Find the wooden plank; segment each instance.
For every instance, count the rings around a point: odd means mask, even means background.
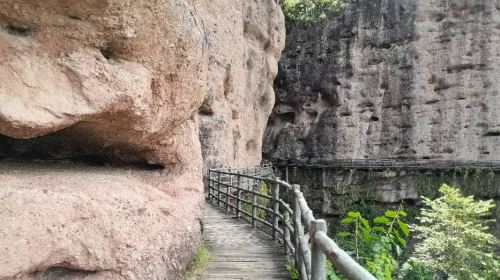
[[[214,206],[207,203],[205,208],[203,221],[204,225],[203,238],[213,256],[206,273],[199,278],[202,279],[289,279],[289,275],[284,267],[287,262],[287,256],[283,254],[283,246],[272,240],[272,238],[243,222],[222,212]]]

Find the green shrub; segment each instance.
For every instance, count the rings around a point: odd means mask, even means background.
[[[424,198],[424,203],[426,207],[421,211],[420,224],[410,226],[414,230],[419,241],[415,248],[414,261],[435,271],[442,271],[449,275],[448,279],[465,280],[474,279],[478,280],[497,279],[500,274],[498,258],[494,252],[494,246],[499,243],[492,234],[488,233],[489,229],[488,224],[493,221],[487,219],[491,216],[491,210],[495,207],[492,200],[484,201],[475,201],[473,196],[464,197],[459,190],[445,184],[439,189],[442,196],[434,200]]]
[[[407,215],[401,205],[396,211],[388,210],[383,215],[374,218],[372,224],[358,212],[348,212],[347,217],[341,220],[341,224],[349,226],[351,230],[340,232],[337,235],[342,238],[341,242],[341,246],[363,266],[378,279],[385,280],[391,280],[398,265],[395,259],[396,255],[400,255],[404,247],[406,247],[406,240],[410,234],[409,229],[405,222]],[[327,260],[326,269],[326,280],[343,280],[344,278],[333,268],[331,263]],[[288,264],[286,267],[290,274],[291,279],[298,279],[298,273],[296,269],[293,265]]]
[[[328,15],[337,13],[341,11],[347,4],[350,0],[286,0],[283,6],[283,10],[285,14],[288,19],[295,22],[308,24],[312,23],[316,23],[321,21],[325,19]]]
[[[439,273],[434,270],[421,262],[414,258],[410,258],[403,264],[399,272],[398,279],[405,280],[427,280],[431,279],[434,280],[438,280],[445,279],[445,277],[439,277]]]
[[[389,280],[393,279],[394,272],[398,266],[396,260],[396,256],[401,254],[406,245],[406,241],[410,233],[405,221],[407,215],[401,206],[396,211],[388,210],[383,214],[385,215],[374,218],[371,225],[367,219],[363,218],[359,212],[349,212],[346,218],[341,220],[341,224],[346,224],[351,226],[351,230],[337,233],[337,235],[345,239],[343,243],[347,245],[346,250],[363,266],[378,279]]]

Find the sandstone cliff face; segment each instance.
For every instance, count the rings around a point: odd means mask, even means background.
[[[0,170],[0,237],[0,279],[176,279],[192,255],[199,238],[199,218],[203,197],[202,174],[202,143],[206,161],[250,165],[259,162],[262,131],[273,104],[272,82],[277,71],[277,61],[284,44],[284,21],[279,6],[272,0],[245,1],[223,0],[142,1],[94,0],[75,1],[55,0],[36,2],[24,0],[0,0],[0,158],[18,158],[35,157],[54,159],[95,156],[128,163],[157,164],[166,167],[158,179],[145,181],[127,177],[120,171],[99,172],[95,170],[81,174],[78,168],[67,175],[65,167],[39,171],[11,165]]]
[[[498,84],[500,58],[498,49],[500,14],[498,2],[486,0],[460,0],[450,1],[428,0],[353,0],[342,14],[316,26],[302,27],[289,24],[286,49],[280,64],[278,77],[275,84],[277,100],[265,134],[265,152],[270,156],[282,158],[375,158],[496,160],[500,158],[500,97]]]
[[[208,39],[207,46],[209,55],[208,59],[207,92],[199,112],[200,126],[200,138],[202,145],[205,166],[224,165],[235,167],[246,167],[260,162],[263,135],[269,115],[274,105],[273,81],[277,73],[277,63],[285,43],[284,24],[284,18],[280,8],[274,1],[261,1],[257,4],[251,1],[223,1],[213,3],[211,9],[211,17],[205,18],[203,22]],[[227,37],[234,38],[228,45]],[[225,13],[217,12],[225,9]],[[221,25],[221,19],[225,24]]]

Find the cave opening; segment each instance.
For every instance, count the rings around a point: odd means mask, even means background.
[[[68,163],[92,166],[97,167],[105,166],[116,167],[132,167],[137,169],[150,170],[163,170],[165,166],[158,164],[150,163],[145,159],[139,156],[137,152],[127,146],[123,146],[119,148],[113,147],[104,147],[104,143],[99,143],[84,135],[76,135],[63,130],[62,131],[34,138],[26,139],[15,138],[0,134],[0,162],[37,162]]]

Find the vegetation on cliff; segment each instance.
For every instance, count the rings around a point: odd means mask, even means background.
[[[328,15],[332,14],[336,14],[343,10],[349,1],[350,0],[286,0],[283,6],[283,10],[287,19],[291,20],[292,22],[296,22],[306,24],[310,24],[319,22],[327,18]]]

